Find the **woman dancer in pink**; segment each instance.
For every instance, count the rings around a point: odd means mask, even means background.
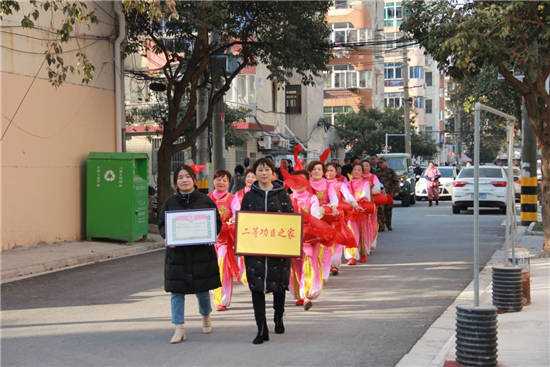
[[[208,195],[214,202],[217,206],[223,224],[221,233],[216,244],[215,243],[222,286],[214,290],[214,301],[216,306],[216,310],[223,311],[230,305],[231,301],[233,286],[233,274],[238,275],[238,268],[235,259],[233,247],[226,242],[223,238],[228,239],[227,232],[228,223],[233,216],[232,206],[235,196],[227,191],[231,179],[231,175],[227,170],[219,169],[214,174],[214,181],[215,190]],[[223,234],[225,230],[226,235]]]
[[[313,161],[308,164],[308,171],[310,175],[310,184],[318,199],[320,206],[331,206],[333,215],[338,215],[338,198],[334,189],[333,185],[330,185],[323,176],[326,172],[326,165],[321,161]],[[325,281],[328,279],[331,267],[332,249],[321,244],[322,247],[320,253],[322,260],[323,277]],[[324,216],[324,209],[321,207],[321,216]]]
[[[245,194],[251,190],[252,184],[256,181],[256,177],[253,170],[250,167],[245,173],[245,188],[240,190],[235,193],[235,197],[233,201],[231,206],[233,217],[230,223],[233,223],[237,212],[240,210],[243,198]],[[243,284],[247,284],[246,273],[246,269],[243,256],[238,256],[237,262],[238,264],[240,277]]]
[[[303,253],[301,258],[293,258],[292,262],[289,287],[291,292],[297,300],[296,305],[303,305],[306,311],[310,309],[313,305],[312,300],[318,297],[321,293],[323,286],[323,277],[321,271],[321,261],[319,252],[322,245],[318,243],[303,242]],[[308,190],[309,184],[309,177],[308,172],[304,170],[294,171],[290,179],[297,183],[293,185],[296,189],[291,195],[292,202],[296,213],[301,213],[306,212],[317,218],[320,218],[319,203],[318,197]]]
[[[371,245],[376,235],[376,228],[372,227],[373,219],[377,217],[369,212],[364,219],[349,220],[349,224],[356,238],[359,248],[346,248],[345,253],[345,258],[348,259],[348,265],[356,265],[358,258],[360,262],[367,262],[367,256],[370,252]],[[352,199],[348,202],[353,208],[358,209],[358,203],[366,201],[371,203],[371,185],[370,181],[362,177],[363,173],[363,167],[358,164],[353,167],[352,174],[352,178],[348,183],[348,189],[351,194]]]
[[[371,200],[373,195],[381,194],[381,184],[378,178],[375,174],[371,173],[371,166],[369,160],[364,160],[360,163],[363,169],[363,173],[362,177],[370,182]],[[371,243],[370,247],[370,251],[372,251],[376,248],[378,232],[377,207],[376,207],[375,211],[370,218],[372,222],[370,225],[370,232],[374,233],[374,237]]]
[[[441,177],[441,173],[437,167],[435,166],[433,161],[430,161],[428,169],[426,170],[425,177],[427,181],[426,185],[428,193],[429,206],[432,207],[432,200],[435,199],[437,206],[439,203],[439,185],[440,187],[439,178]]]
[[[339,202],[344,201],[351,201],[353,198],[350,197],[350,193],[348,189],[347,184],[337,178],[337,167],[338,165],[334,163],[327,164],[325,176],[327,183],[333,187],[336,194]],[[342,260],[342,256],[344,245],[335,243],[332,247],[331,269],[330,270],[332,275],[338,275]],[[335,223],[332,225],[335,226]]]

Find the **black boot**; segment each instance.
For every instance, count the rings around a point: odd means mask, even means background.
[[[283,316],[284,315],[280,314],[281,315],[275,314],[274,320],[275,326],[275,330],[276,334],[282,334],[285,332],[285,328],[283,322]]]
[[[433,206],[432,205],[432,200],[429,200],[429,207]]]
[[[262,324],[258,325],[258,333],[254,340],[253,339],[253,344],[261,344],[265,341],[269,341],[269,334],[266,321],[265,320]]]
[[[439,201],[440,200],[436,199],[436,205],[439,205]]]

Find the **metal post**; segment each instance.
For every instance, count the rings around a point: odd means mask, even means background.
[[[507,127],[508,129],[508,180],[507,184],[508,198],[506,221],[505,246],[505,266],[509,266],[507,259],[510,243],[511,226],[512,220],[515,221],[515,218],[512,218],[513,210],[513,205],[515,205],[515,196],[513,190],[513,167],[512,163],[513,151],[513,132],[514,130],[512,121],[508,121]],[[513,262],[515,258],[514,247],[512,244],[512,256]]]
[[[386,133],[385,136],[385,154],[388,154],[388,133]]]
[[[196,165],[207,165],[209,160],[208,141],[208,130],[206,129],[197,139],[196,143],[197,147]],[[200,126],[207,116],[207,103],[208,93],[206,88],[200,88],[197,93],[198,93],[197,120],[197,127]],[[207,172],[204,170],[197,174],[197,184],[200,191],[204,193],[208,192],[209,185]]]
[[[474,290],[474,306],[479,306],[479,162],[479,145],[480,135],[479,131],[480,121],[480,103],[476,101],[475,106],[474,143],[474,218]]]

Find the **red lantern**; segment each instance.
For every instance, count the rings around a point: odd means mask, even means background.
[[[373,196],[374,202],[376,206],[384,205],[387,203],[387,199],[386,195],[380,194],[374,194]]]
[[[364,209],[364,213],[368,215],[374,213],[376,207],[374,203],[366,201],[364,201],[359,203],[359,205]]]

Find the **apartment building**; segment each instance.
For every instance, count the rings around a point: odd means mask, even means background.
[[[333,124],[337,114],[353,111],[358,111],[361,104],[368,108],[374,107],[380,109],[384,108],[384,53],[380,43],[384,41],[383,26],[383,20],[384,2],[380,0],[362,1],[349,1],[341,0],[335,2],[334,6],[330,9],[327,15],[328,26],[332,29],[331,40],[334,45],[334,57],[330,63],[329,69],[324,78],[324,119]]]
[[[439,144],[440,151],[435,159],[436,163],[443,163],[448,160],[449,148],[446,143],[444,130],[445,126],[445,108],[446,80],[437,67],[437,63],[428,55],[424,55],[424,50],[417,45],[399,42],[402,37],[402,32],[398,29],[403,20],[404,14],[401,1],[386,1],[384,3],[384,33],[385,37],[384,52],[384,107],[391,106],[399,107],[405,103],[404,94],[404,77],[403,62],[406,54],[408,69],[408,101],[411,113],[411,121],[419,133],[431,134],[432,138]]]

